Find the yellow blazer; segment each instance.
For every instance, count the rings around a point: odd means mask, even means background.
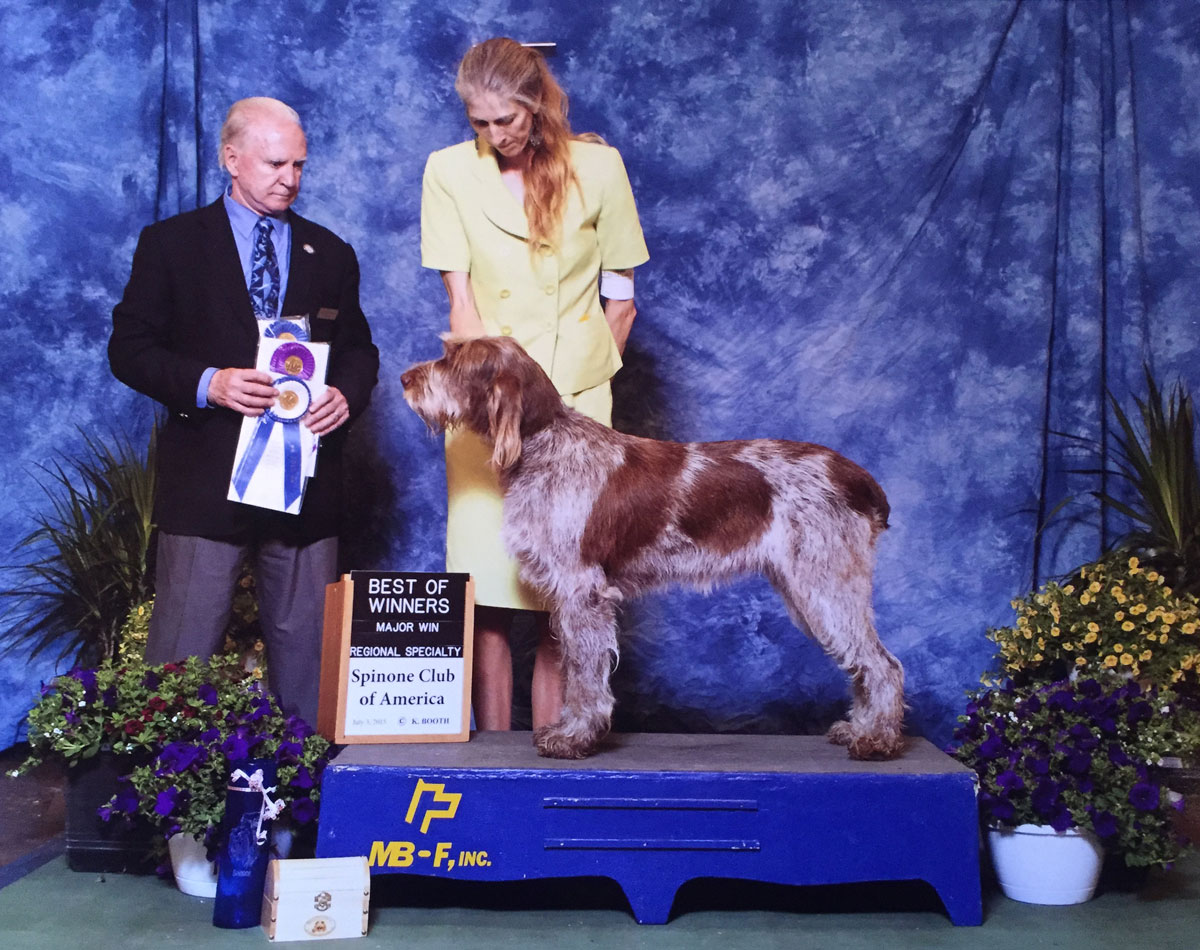
[[[529,253],[527,220],[523,208],[503,184],[494,153],[484,142],[468,141],[430,154],[424,174],[421,216],[422,265],[439,271],[468,272],[479,314],[489,335],[512,335],[547,372],[562,394],[578,393],[607,381],[622,364],[601,307],[598,286],[599,271],[635,268],[649,259],[628,178],[619,153],[611,147],[589,142],[570,142],[571,158],[581,188],[570,187],[559,246],[542,245],[534,256]]]

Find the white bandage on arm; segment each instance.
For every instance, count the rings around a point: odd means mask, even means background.
[[[634,298],[634,283],[632,270],[621,273],[605,270],[601,270],[599,290],[602,297],[612,300],[629,300]]]

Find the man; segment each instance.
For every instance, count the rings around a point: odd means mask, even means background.
[[[241,563],[252,555],[271,686],[287,712],[315,722],[324,586],[336,578],[342,447],[348,424],[365,409],[377,377],[378,353],[359,303],[359,269],[353,249],[336,235],[292,212],[307,154],[306,139],[296,112],[278,100],[252,97],[233,104],[221,132],[220,162],[231,178],[228,190],[216,203],[151,225],[142,231],[123,298],[115,307],[108,354],[116,378],[163,404],[170,412],[158,442],[156,601],[146,651],[147,662],[161,663],[193,655],[208,656],[220,648]],[[226,500],[242,418],[260,416],[278,397],[269,375],[253,369],[260,335],[280,336],[280,328],[330,345],[326,392],[313,403],[302,424],[321,437],[316,475],[309,480],[298,516]]]

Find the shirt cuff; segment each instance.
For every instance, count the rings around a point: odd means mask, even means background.
[[[207,397],[209,386],[213,377],[217,371],[217,367],[209,367],[204,372],[200,378],[197,389],[196,396],[196,404],[197,408],[208,408],[210,404]]]
[[[627,277],[607,270],[601,270],[599,289],[601,296],[611,300],[628,300],[634,298],[634,282],[632,276]]]

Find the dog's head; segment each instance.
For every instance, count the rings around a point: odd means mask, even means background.
[[[414,365],[401,376],[406,401],[435,432],[463,424],[493,444],[492,464],[503,473],[520,460],[522,441],[550,424],[564,409],[560,395],[541,367],[510,337],[459,338],[444,336],[442,358]]]

